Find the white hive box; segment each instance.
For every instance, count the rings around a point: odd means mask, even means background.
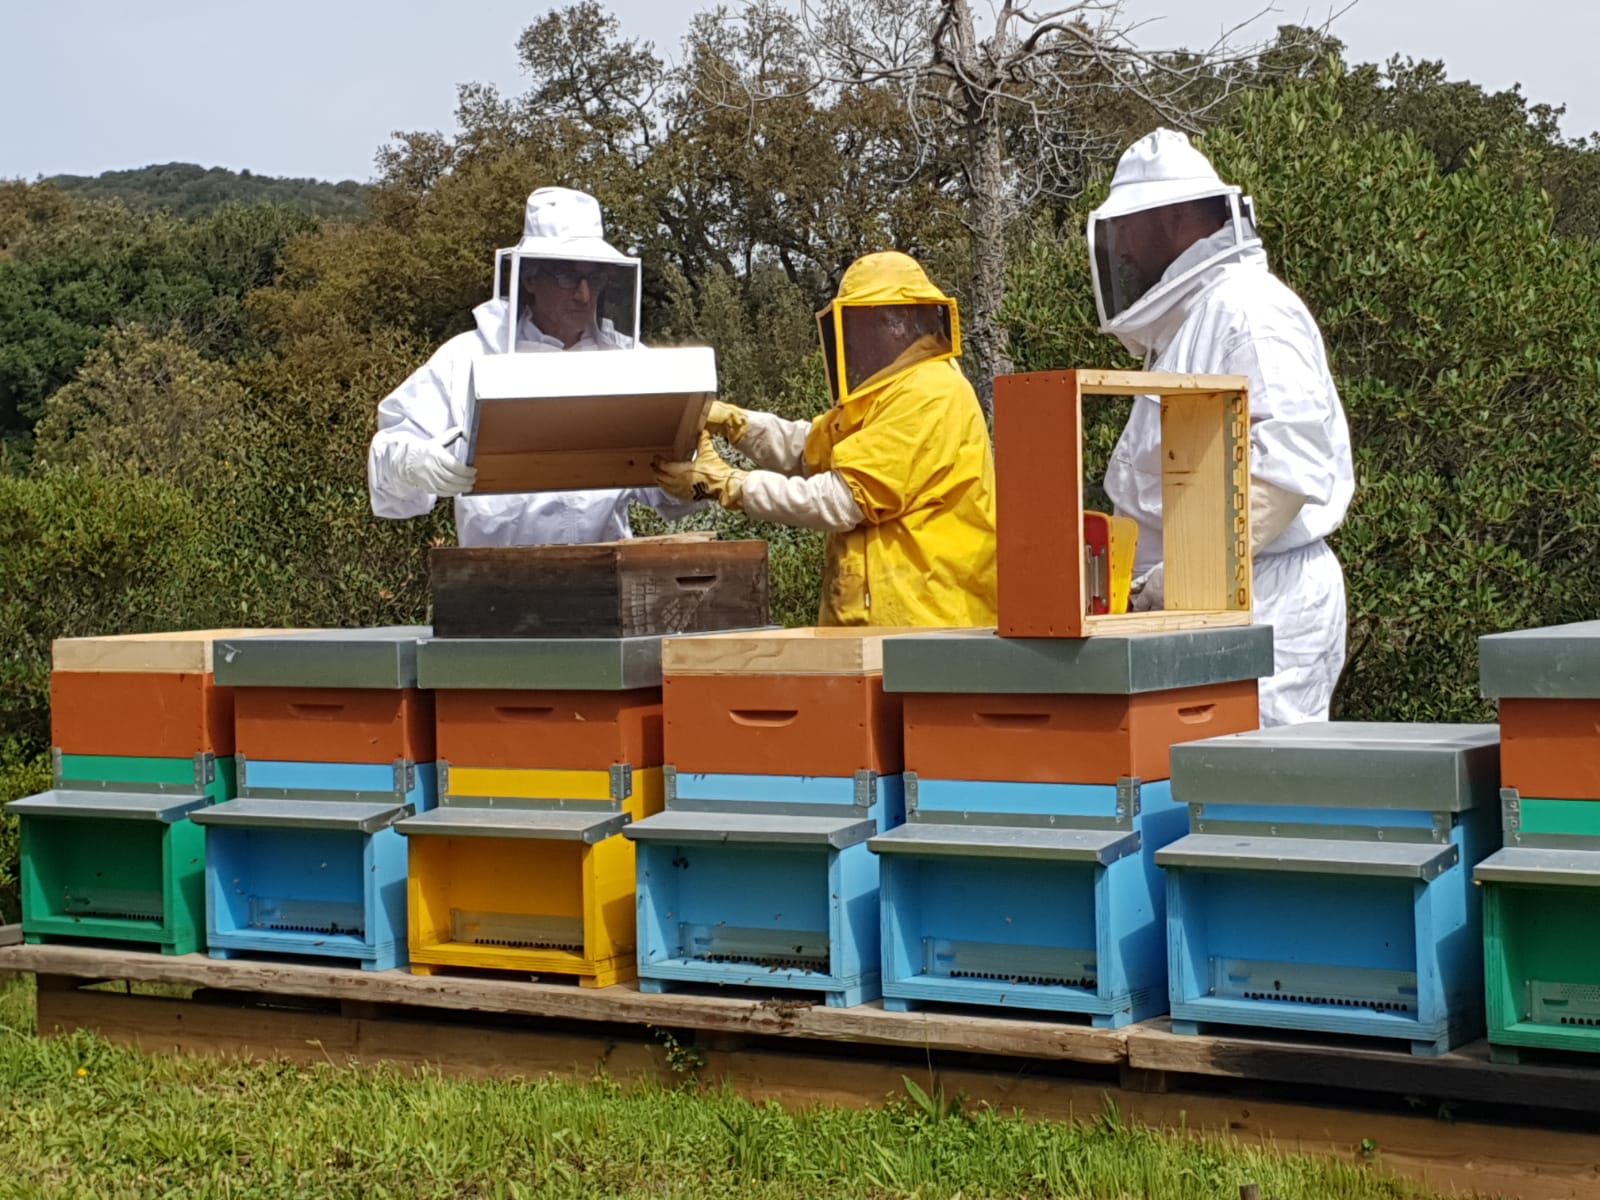
[[[472,420],[467,459],[479,471],[472,494],[489,494],[653,486],[652,459],[691,460],[717,389],[716,355],[709,346],[595,352],[497,354],[474,363],[470,383]]]

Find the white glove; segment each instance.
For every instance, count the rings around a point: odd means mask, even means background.
[[[1164,563],[1158,563],[1143,575],[1134,579],[1130,586],[1130,610],[1136,612],[1162,610],[1164,599]]]
[[[404,438],[395,448],[393,470],[400,481],[417,491],[442,497],[455,497],[471,489],[476,479],[476,469],[459,461],[447,446],[462,436],[463,430],[453,427],[438,437],[430,440]]]

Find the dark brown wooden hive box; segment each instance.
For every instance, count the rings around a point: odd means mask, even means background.
[[[439,548],[432,551],[430,564],[435,638],[615,638],[752,628],[768,625],[768,545],[759,539],[721,542],[690,534],[596,544],[518,547]]]

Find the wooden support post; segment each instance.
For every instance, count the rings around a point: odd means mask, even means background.
[[[104,981],[104,980],[66,975],[40,973],[36,975],[36,992],[71,992]]]
[[[1124,1063],[1119,1066],[1119,1076],[1120,1086],[1125,1090],[1151,1094],[1165,1094],[1171,1090],[1171,1085],[1167,1071],[1136,1068]]]

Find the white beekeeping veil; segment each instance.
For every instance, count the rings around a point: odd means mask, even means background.
[[[1090,215],[1086,228],[1101,331],[1121,336],[1141,326],[1165,309],[1170,298],[1183,292],[1191,279],[1205,270],[1261,244],[1255,228],[1253,204],[1237,186],[1224,184],[1208,159],[1181,133],[1162,128],[1132,144],[1120,159],[1107,200]],[[1166,252],[1161,245],[1162,211],[1215,197],[1226,221],[1221,229],[1204,241],[1203,253]],[[1181,270],[1172,271],[1181,253]]]
[[[639,259],[616,249],[606,241],[599,204],[592,195],[572,189],[547,186],[533,192],[526,202],[524,233],[517,245],[496,251],[494,296],[509,303],[505,351],[513,351],[516,332],[523,318],[523,287],[511,285],[513,279],[529,282],[539,271],[551,273],[559,286],[583,280],[597,295],[596,323],[603,329],[609,328],[632,345],[638,341],[642,288]]]

